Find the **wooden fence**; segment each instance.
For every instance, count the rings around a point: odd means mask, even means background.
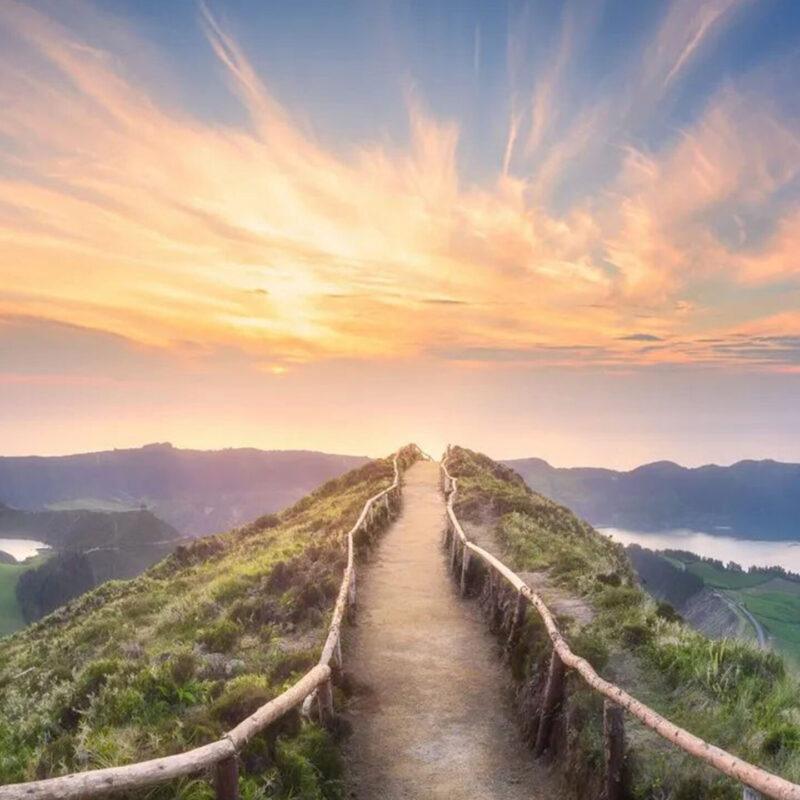
[[[547,748],[555,716],[563,697],[565,668],[573,669],[594,690],[604,696],[605,772],[605,800],[616,800],[622,796],[622,764],[624,748],[623,709],[629,712],[647,727],[690,755],[743,784],[743,794],[746,799],[757,797],[756,791],[776,800],[800,800],[800,786],[747,762],[703,740],[671,722],[627,693],[620,687],[601,678],[586,660],[574,654],[560,632],[550,611],[539,595],[528,586],[519,576],[491,554],[468,540],[456,516],[453,506],[457,491],[457,479],[448,474],[446,457],[441,464],[441,485],[447,500],[447,521],[445,541],[450,550],[450,566],[455,571],[460,557],[462,594],[466,588],[470,559],[475,556],[487,566],[490,575],[497,574],[517,592],[517,603],[512,620],[510,636],[515,636],[514,628],[521,624],[526,604],[532,605],[541,617],[553,646],[541,708],[534,753],[538,756]]]
[[[328,633],[318,664],[284,692],[258,709],[217,741],[182,753],[128,765],[95,770],[32,782],[0,786],[0,800],[73,800],[101,797],[120,791],[141,789],[181,777],[212,769],[217,800],[236,800],[238,796],[238,754],[251,738],[305,702],[305,711],[309,713],[308,699],[317,698],[320,720],[327,721],[333,713],[332,681],[341,666],[340,636],[342,623],[348,607],[354,604],[356,586],[354,536],[362,529],[369,530],[379,515],[388,520],[400,502],[402,449],[393,457],[394,479],[391,485],[367,500],[358,519],[346,536],[347,562]],[[422,454],[412,445],[416,457]]]

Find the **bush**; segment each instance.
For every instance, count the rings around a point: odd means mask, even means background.
[[[212,706],[212,714],[230,727],[234,726],[251,714],[264,704],[273,698],[274,694],[265,678],[261,676],[246,674],[233,679],[225,687],[224,691]]]
[[[206,645],[210,651],[226,653],[232,649],[238,638],[241,632],[241,627],[235,622],[229,619],[223,619],[208,627],[200,631],[198,637],[200,642]]]
[[[620,586],[616,587],[611,586],[604,589],[598,597],[597,602],[598,606],[607,610],[615,610],[627,608],[637,605],[641,602],[642,598],[641,592],[637,588]]]
[[[601,671],[606,665],[609,659],[609,649],[605,642],[599,633],[587,627],[572,637],[570,641],[570,647],[575,654],[580,656],[588,661],[597,672]]]
[[[339,800],[342,796],[341,776],[342,772],[342,762],[336,745],[325,731],[316,726],[307,725],[301,731],[299,735],[292,740],[279,740],[277,750],[276,759],[280,777],[281,797],[303,798],[303,800]]]
[[[682,622],[683,618],[670,603],[662,601],[657,603],[656,614],[657,616],[670,622]]]
[[[785,724],[770,732],[763,742],[762,749],[766,754],[774,756],[784,753],[791,753],[800,751],[800,729],[797,725]]]
[[[628,646],[632,648],[638,648],[652,641],[653,637],[653,631],[645,624],[638,622],[629,622],[622,625],[622,641]]]

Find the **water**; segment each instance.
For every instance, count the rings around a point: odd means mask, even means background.
[[[34,540],[13,538],[0,538],[0,550],[12,555],[18,561],[23,561],[29,557],[37,555],[38,549],[49,549],[46,543]]]
[[[735,561],[745,569],[754,566],[764,567],[779,566],[789,571],[800,573],[800,541],[764,541],[740,539],[684,529],[675,529],[656,532],[643,532],[607,527],[597,529],[623,545],[636,544],[654,550],[674,549],[688,551],[704,557],[719,559],[725,563]]]

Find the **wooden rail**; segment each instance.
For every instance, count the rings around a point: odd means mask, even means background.
[[[38,781],[0,786],[0,800],[82,800],[126,790],[140,789],[215,767],[214,783],[218,800],[236,800],[238,796],[238,768],[237,755],[250,739],[308,699],[316,696],[319,701],[321,721],[329,719],[333,712],[332,678],[341,666],[340,632],[347,606],[355,601],[355,568],[354,535],[363,527],[369,525],[382,507],[388,517],[391,507],[399,501],[401,477],[399,452],[393,457],[394,479],[392,485],[367,499],[358,519],[346,536],[347,562],[328,633],[319,663],[279,696],[262,706],[217,741],[182,753],[133,764],[77,773]]]
[[[705,741],[676,725],[633,697],[618,686],[601,678],[586,660],[574,654],[560,632],[550,611],[540,596],[534,591],[514,572],[494,556],[468,540],[456,516],[453,506],[457,490],[457,480],[448,473],[446,457],[441,464],[442,489],[447,499],[447,538],[451,549],[450,562],[453,566],[457,560],[457,548],[461,546],[462,588],[467,564],[473,554],[518,592],[518,597],[534,607],[544,623],[553,647],[544,701],[535,750],[541,752],[546,745],[553,710],[558,703],[563,685],[563,671],[565,667],[575,670],[590,687],[605,697],[611,704],[625,709],[647,727],[690,755],[743,784],[746,798],[754,795],[747,790],[754,790],[776,800],[800,800],[800,786],[743,760],[732,754]],[[606,739],[607,765],[618,772],[619,744],[619,722],[607,709],[605,728],[616,736],[615,740]],[[610,775],[606,791],[615,791],[608,784],[617,782],[617,775]],[[513,622],[510,637],[516,635]]]

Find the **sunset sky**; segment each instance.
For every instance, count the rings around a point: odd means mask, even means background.
[[[538,455],[559,466],[586,464],[625,467],[666,457],[690,465],[755,457],[800,461],[800,4],[795,0],[591,0],[572,2],[360,0],[126,0],[1,1],[0,28],[0,454],[55,454],[169,441],[179,446],[301,448],[379,455],[411,440],[437,452],[450,440],[502,457]]]

